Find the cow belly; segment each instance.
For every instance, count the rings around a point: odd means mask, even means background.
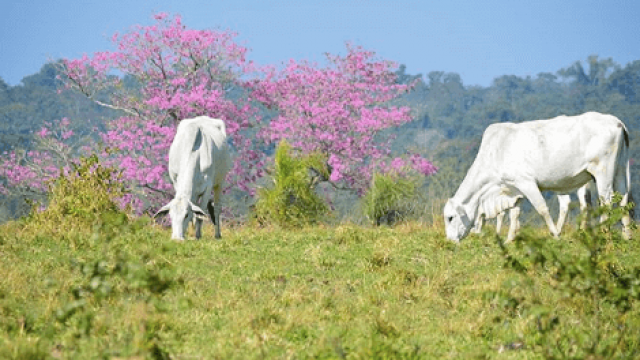
[[[537,183],[540,190],[545,191],[552,191],[562,193],[570,192],[582,186],[591,180],[592,180],[592,176],[586,171],[582,171],[576,175],[563,177],[564,176],[551,176],[546,178],[542,178],[538,179]]]

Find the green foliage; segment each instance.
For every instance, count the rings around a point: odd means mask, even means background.
[[[387,174],[374,174],[372,178],[371,185],[367,192],[361,201],[362,211],[372,224],[379,225],[384,223],[392,225],[403,218],[412,214],[415,208],[415,203],[417,192],[421,185],[419,179],[414,177],[402,177],[393,173]]]
[[[328,213],[328,207],[325,202],[314,190],[319,177],[328,178],[328,172],[325,159],[319,154],[297,157],[292,154],[291,146],[285,141],[281,141],[275,152],[275,168],[273,174],[273,187],[260,189],[258,193],[258,199],[255,205],[255,215],[259,223],[272,223],[282,226],[297,226],[316,223]]]
[[[31,225],[50,227],[54,229],[61,226],[78,225],[89,225],[100,219],[103,214],[115,214],[120,212],[117,202],[117,199],[125,195],[126,191],[123,184],[120,180],[120,174],[112,168],[101,165],[96,154],[86,158],[82,157],[79,162],[73,165],[67,176],[62,168],[59,178],[51,185],[47,195],[48,201],[47,208],[40,212],[35,206],[27,221]]]
[[[175,269],[161,254],[172,249],[153,242],[149,227],[151,222],[144,218],[131,222],[126,217],[107,212],[99,215],[92,230],[67,228],[62,230],[66,234],[54,233],[17,222],[9,224],[22,234],[19,238],[13,235],[5,236],[0,244],[0,252],[12,248],[11,259],[0,260],[0,270],[11,279],[0,280],[0,358],[16,359],[85,358],[128,358],[169,359],[169,346],[165,340],[165,330],[170,324],[164,314],[168,306],[164,299],[171,290],[181,286],[182,282]],[[58,236],[72,238],[82,236],[88,238],[87,245],[72,251],[68,243],[56,241]]]
[[[517,249],[507,248],[499,241],[505,260],[505,267],[515,271],[528,281],[519,282],[520,286],[536,287],[538,282],[548,282],[560,296],[561,303],[545,301],[533,291],[530,297],[518,296],[513,284],[519,280],[512,280],[511,284],[504,285],[500,291],[487,293],[489,301],[502,309],[503,315],[499,317],[500,321],[522,314],[527,315],[531,322],[531,335],[524,341],[547,359],[605,359],[616,358],[627,359],[640,357],[640,324],[635,320],[640,298],[640,265],[624,266],[614,253],[615,246],[623,241],[614,226],[632,208],[632,204],[622,207],[613,206],[621,200],[621,195],[615,194],[613,204],[601,207],[591,216],[595,219],[605,214],[606,220],[593,229],[580,230],[576,237],[579,251],[566,252],[555,248],[553,240],[527,233],[516,238]]]

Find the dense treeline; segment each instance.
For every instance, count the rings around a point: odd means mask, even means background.
[[[640,61],[635,61],[623,67],[615,63],[610,59],[601,60],[596,56],[590,56],[586,62],[586,67],[579,61],[568,67],[560,70],[555,74],[542,72],[535,77],[528,76],[524,78],[511,75],[506,75],[496,78],[491,86],[485,88],[476,86],[465,87],[460,76],[456,73],[430,72],[419,86],[404,99],[415,109],[416,125],[423,128],[436,129],[448,139],[462,138],[469,139],[480,135],[489,124],[497,122],[518,122],[528,120],[549,118],[562,114],[571,115],[589,111],[595,111],[614,114],[623,120],[630,129],[637,129],[640,121],[639,107],[640,103]],[[404,74],[404,69],[400,68],[400,81],[409,81],[415,77]]]
[[[72,121],[74,130],[82,134],[90,134],[95,126],[103,126],[105,120],[116,115],[112,110],[97,105],[80,95],[69,92],[58,93],[60,83],[57,78],[58,73],[55,64],[49,63],[44,65],[38,73],[24,77],[20,85],[10,86],[0,77],[0,153],[16,148],[29,148],[34,133],[40,129],[44,123],[67,117]]]
[[[456,188],[474,157],[483,131],[489,124],[497,122],[516,122],[554,117],[561,114],[572,115],[588,111],[595,111],[613,114],[624,121],[632,133],[632,159],[640,157],[636,132],[640,127],[640,60],[621,66],[612,60],[591,56],[585,61],[579,61],[554,73],[541,73],[534,77],[522,77],[507,75],[496,78],[490,87],[465,86],[459,74],[434,71],[425,76],[407,74],[403,65],[398,72],[398,82],[408,84],[419,78],[418,86],[397,101],[411,107],[414,121],[394,131],[397,137],[394,148],[395,152],[416,151],[432,159],[440,168],[440,173],[426,180],[427,192],[447,196]],[[0,79],[0,153],[18,148],[29,149],[34,135],[44,123],[65,117],[70,120],[75,134],[90,134],[95,127],[103,127],[107,121],[119,115],[114,111],[100,106],[73,92],[58,93],[59,84],[55,64],[45,64],[39,73],[25,77],[19,86],[10,86]],[[0,221],[22,213],[18,207],[22,200],[4,196],[0,210]],[[632,164],[632,183],[636,190],[640,184],[639,163]]]

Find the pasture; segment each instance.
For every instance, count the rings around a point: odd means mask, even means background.
[[[508,267],[491,225],[457,245],[445,239],[442,224],[428,225],[412,222],[392,227],[366,227],[354,225],[316,226],[294,230],[246,225],[238,228],[223,227],[223,239],[213,240],[213,226],[206,224],[202,240],[171,241],[170,230],[153,224],[149,218],[130,220],[122,213],[105,215],[88,226],[31,226],[28,219],[0,226],[0,358],[15,359],[505,359],[544,359],[548,339],[566,343],[567,354],[581,355],[580,344],[571,344],[566,335],[577,331],[599,340],[599,348],[608,344],[602,334],[623,334],[612,339],[631,357],[639,355],[639,308],[635,301],[624,315],[625,329],[619,332],[620,316],[608,304],[572,295],[563,289],[553,271],[554,265],[519,273]],[[640,251],[638,241],[615,239],[606,242],[605,250],[617,270],[636,266]],[[579,232],[569,228],[561,238],[544,240],[553,251],[577,258],[586,255],[578,240]],[[518,237],[508,250],[525,261],[528,249]],[[547,231],[525,228],[523,237],[546,238]],[[556,323],[553,329],[544,326],[544,321]]]

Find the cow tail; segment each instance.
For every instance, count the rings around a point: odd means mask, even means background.
[[[631,186],[630,165],[630,158],[629,143],[630,145],[629,134],[627,128],[622,124],[623,135],[624,139],[623,153],[623,159],[625,166],[625,178],[627,186],[627,203],[633,203],[634,205],[629,211],[629,215],[631,219],[635,218],[635,203],[633,199]]]
[[[630,172],[630,161],[627,157],[626,166],[626,175],[625,173],[627,185],[628,201],[627,203],[632,203],[633,207],[629,210],[629,215],[632,220],[636,219],[635,218],[635,206],[636,204],[633,198],[632,194],[632,190]]]

